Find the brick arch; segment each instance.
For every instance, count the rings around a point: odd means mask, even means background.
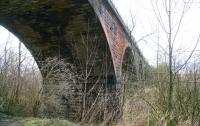
[[[40,69],[43,65],[39,63],[48,57],[57,57],[62,59],[66,62],[69,62],[75,65],[80,70],[79,62],[86,62],[86,55],[88,51],[84,47],[84,42],[88,44],[89,49],[92,54],[92,45],[97,47],[95,51],[97,55],[95,56],[95,66],[93,70],[93,77],[102,75],[101,67],[105,60],[106,70],[110,69],[109,72],[102,76],[104,83],[109,83],[110,91],[117,91],[121,89],[122,79],[122,64],[125,50],[129,45],[133,45],[135,51],[138,56],[143,58],[140,51],[134,43],[134,39],[130,36],[130,32],[126,27],[111,1],[109,0],[51,0],[25,1],[17,0],[14,1],[0,0],[0,24],[18,37],[30,51],[38,64]],[[90,41],[87,37],[90,36]]]
[[[87,0],[68,0],[68,4],[65,3],[66,6],[62,6],[62,0],[56,1],[57,3],[52,2],[54,1],[42,2],[38,2],[38,5],[33,2],[21,2],[20,0],[16,0],[14,3],[5,1],[0,1],[0,8],[5,10],[0,12],[0,24],[11,32],[19,38],[24,44],[31,53],[35,59],[40,69],[43,67],[43,61],[48,58],[52,58],[56,57],[72,64],[77,68],[78,73],[80,72],[81,74],[87,70],[93,74],[88,75],[87,90],[92,86],[98,81],[97,85],[104,84],[103,88],[109,88],[109,91],[116,90],[116,78],[115,69],[113,63],[112,57],[106,35],[100,21],[92,7]],[[54,117],[66,117],[73,120],[78,117],[81,117],[81,111],[76,109],[82,107],[82,101],[75,100],[78,92],[72,92],[69,98],[62,94],[57,96],[58,92],[55,93],[56,97],[65,105],[67,100],[67,102],[71,101],[73,103],[66,103],[69,108],[67,111],[60,109],[63,111],[53,112],[58,110],[47,111],[47,116]],[[93,100],[94,93],[96,92],[92,91],[93,96],[87,96],[87,107],[90,107]],[[56,81],[56,86],[52,86],[56,89],[60,91],[59,85],[63,85],[63,82]],[[88,66],[86,67],[86,57],[93,59],[87,63]],[[54,9],[54,4],[59,3],[61,4],[56,7]],[[40,71],[45,77],[46,71]],[[83,89],[75,89],[72,85],[74,91],[79,91]],[[92,57],[85,55],[89,54],[87,53],[92,54]],[[30,6],[34,8],[26,10]],[[100,86],[96,86],[97,90]],[[90,71],[91,66],[92,70]]]
[[[109,51],[107,55],[110,55],[109,60],[111,59],[113,63],[115,77],[120,74],[117,71],[116,61],[112,60],[114,56],[113,56],[110,39],[112,38],[107,31],[107,28],[114,30],[114,26],[110,26],[106,27],[102,19],[95,10],[97,9],[90,1],[86,0],[70,0],[64,1],[60,0],[55,2],[54,1],[34,2],[22,2],[19,0],[14,1],[16,2],[6,2],[6,0],[2,0],[0,6],[1,10],[0,15],[0,24],[18,37],[24,44],[29,50],[33,56],[40,67],[40,61],[41,61],[48,57],[57,57],[61,58],[66,59],[70,62],[74,60],[80,59],[84,56],[83,52],[79,52],[80,54],[78,58],[73,49],[76,43],[82,45],[78,42],[82,41],[89,33],[92,38],[97,40],[99,48],[102,48],[101,52],[98,55],[102,52]],[[105,48],[105,44],[106,46],[108,41],[108,49]],[[27,9],[28,7],[32,7],[31,9]],[[98,57],[103,58],[102,55]],[[106,25],[112,25],[111,23]]]

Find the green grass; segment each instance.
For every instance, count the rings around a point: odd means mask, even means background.
[[[5,114],[0,112],[0,121],[3,119],[9,118],[9,116]]]
[[[26,119],[13,124],[10,126],[78,126],[70,122],[65,120],[53,119],[44,119],[32,118],[28,118],[30,119]]]

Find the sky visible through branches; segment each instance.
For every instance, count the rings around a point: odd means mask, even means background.
[[[112,0],[116,6],[116,7],[127,25],[132,29],[132,18],[134,21],[134,28],[132,34],[135,38],[139,46],[145,57],[151,65],[156,65],[158,41],[160,46],[159,48],[160,54],[159,58],[160,62],[165,62],[167,58],[166,56],[167,50],[167,46],[168,48],[166,37],[161,28],[156,18],[155,14],[153,10],[153,4],[155,7],[156,1],[158,1],[158,6],[161,13],[161,17],[163,17],[163,23],[167,23],[166,15],[162,2],[165,0],[122,0],[124,1],[118,0]],[[180,30],[180,32],[178,33],[174,47],[173,55],[179,63],[183,62],[188,57],[195,46],[197,40],[200,33],[200,0],[191,0],[190,7],[187,12],[184,16]],[[177,2],[177,6],[174,10],[173,19],[172,19],[174,24],[178,23],[181,15],[181,8],[183,8],[183,0],[173,0],[173,2]],[[200,44],[196,47],[193,59],[194,58],[198,58],[200,54]],[[146,36],[148,37],[143,37]]]

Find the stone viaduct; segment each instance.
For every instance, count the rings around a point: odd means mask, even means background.
[[[41,63],[46,59],[56,57],[59,59],[64,59],[64,62],[72,64],[76,69],[76,74],[81,75],[82,81],[78,82],[59,80],[56,79],[48,83],[44,89],[52,88],[57,89],[51,92],[46,91],[55,99],[55,104],[60,106],[59,108],[48,106],[49,107],[46,111],[46,116],[56,116],[68,118],[73,120],[83,118],[83,116],[89,114],[85,110],[91,110],[94,100],[95,102],[94,96],[98,96],[98,89],[102,89],[103,94],[107,93],[112,94],[113,103],[118,105],[110,107],[114,110],[120,106],[120,98],[116,97],[118,92],[120,94],[124,80],[123,78],[125,73],[129,71],[130,78],[136,81],[145,78],[144,71],[144,67],[149,65],[145,61],[145,60],[129,31],[114,6],[110,0],[0,0],[0,24],[18,37],[29,50],[35,59],[40,69],[43,76],[45,76],[49,71],[42,69],[45,64]],[[60,69],[60,67],[56,67],[53,69]],[[88,100],[83,101],[83,97]],[[110,104],[109,100],[105,101]],[[92,91],[89,89],[95,89]],[[86,114],[83,114],[83,110]]]

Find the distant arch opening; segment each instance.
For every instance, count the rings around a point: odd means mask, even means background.
[[[121,98],[122,108],[124,107],[127,96],[127,94],[131,94],[135,93],[133,91],[134,85],[135,87],[135,83],[137,80],[137,73],[135,57],[131,48],[129,47],[127,47],[124,54],[122,68],[122,75],[123,81],[122,86],[123,84],[122,89],[122,96]]]
[[[137,73],[136,64],[135,57],[133,53],[131,48],[129,46],[125,51],[123,60],[122,69],[123,82],[126,83],[132,81],[132,82],[137,81]]]

